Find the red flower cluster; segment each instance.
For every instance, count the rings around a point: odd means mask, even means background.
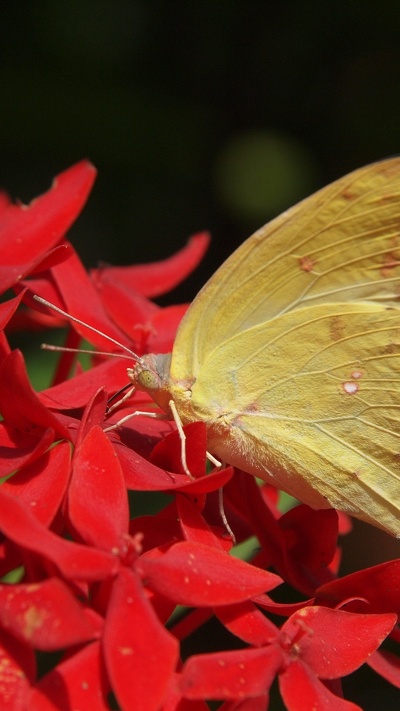
[[[124,268],[102,268],[87,274],[65,234],[83,206],[96,176],[93,167],[85,161],[59,175],[50,191],[28,206],[10,204],[4,195],[0,202],[0,281],[5,300],[0,304],[0,409],[3,419],[0,425],[0,633],[0,709],[18,711],[104,711],[114,707],[129,711],[207,711],[207,700],[220,700],[222,711],[266,711],[271,684],[276,677],[285,706],[291,711],[348,711],[361,708],[342,698],[340,679],[367,663],[394,685],[400,688],[400,660],[393,651],[376,651],[389,635],[393,650],[400,641],[397,619],[400,609],[400,559],[338,578],[338,515],[332,510],[315,512],[302,505],[280,514],[275,490],[230,467],[206,474],[206,434],[203,422],[186,426],[188,462],[195,479],[189,480],[181,470],[179,438],[170,422],[137,416],[115,430],[107,429],[129,411],[152,408],[146,395],[137,392],[120,410],[108,416],[107,399],[126,383],[126,360],[95,355],[92,369],[83,373],[71,352],[62,353],[53,386],[38,394],[31,387],[20,351],[11,351],[4,329],[33,328],[61,325],[69,327],[66,346],[75,348],[85,336],[97,349],[111,351],[110,343],[84,327],[39,309],[30,298],[34,292],[140,353],[170,351],[184,306],[160,308],[148,299],[174,287],[200,261],[209,240],[206,234],[195,235],[181,252],[162,263]],[[187,641],[213,616],[232,643],[228,651],[217,640],[204,640],[209,651],[185,652]],[[239,544],[256,540],[246,562],[229,554],[232,543],[220,520],[216,498],[224,485],[226,514]],[[295,591],[299,603],[278,603],[268,593],[284,583]],[[158,492],[155,514],[143,515],[143,492]]]

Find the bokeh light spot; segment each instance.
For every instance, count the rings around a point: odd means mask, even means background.
[[[233,216],[243,220],[265,220],[277,214],[314,190],[318,183],[315,162],[308,148],[292,137],[279,132],[263,130],[254,130],[234,136],[223,148],[218,157],[215,167],[215,184],[218,197]]]

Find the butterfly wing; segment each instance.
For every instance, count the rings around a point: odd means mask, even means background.
[[[207,421],[210,451],[220,458],[268,481],[315,508],[333,506],[400,536],[400,311],[372,303],[316,305],[290,312],[231,337],[208,355],[192,389],[191,403],[193,418]]]
[[[171,367],[171,378],[192,381],[197,375],[208,354],[233,335],[290,310],[320,303],[372,300],[388,303],[398,302],[400,282],[400,158],[394,158],[362,168],[335,182],[303,201],[260,229],[239,247],[216,272],[199,293],[186,314],[179,328],[174,346]]]

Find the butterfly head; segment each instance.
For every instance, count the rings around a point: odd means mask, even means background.
[[[165,412],[169,412],[169,403],[171,396],[169,388],[170,382],[169,370],[170,371],[171,354],[147,354],[141,358],[133,367],[127,369],[128,376],[136,389],[146,392]]]

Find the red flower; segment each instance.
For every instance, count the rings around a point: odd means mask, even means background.
[[[185,698],[218,699],[267,698],[272,681],[278,674],[281,693],[289,711],[307,711],[312,708],[349,710],[359,708],[335,696],[320,679],[327,680],[336,679],[357,669],[376,649],[391,630],[396,621],[396,615],[360,615],[319,607],[307,607],[296,612],[285,622],[280,631],[247,604],[234,618],[234,610],[225,611],[222,620],[226,619],[230,629],[241,635],[248,644],[252,642],[254,647],[238,651],[217,653],[191,657],[184,666],[177,683],[180,692]],[[247,621],[243,625],[243,615]]]
[[[106,267],[87,273],[65,234],[87,198],[96,171],[85,161],[60,174],[51,190],[26,208],[13,205],[0,193],[0,227],[1,277],[3,289],[13,288],[17,295],[0,305],[0,477],[4,478],[0,491],[0,663],[3,673],[0,688],[0,707],[20,711],[107,711],[111,692],[122,711],[206,711],[208,698],[222,700],[221,711],[266,711],[271,684],[276,677],[288,711],[360,709],[342,698],[340,679],[366,663],[393,685],[400,688],[399,631],[395,626],[400,609],[400,560],[390,561],[340,578],[338,535],[350,532],[349,521],[332,510],[313,511],[301,504],[282,514],[277,491],[230,467],[206,472],[206,426],[200,422],[185,426],[188,464],[194,479],[189,479],[182,469],[180,437],[170,421],[135,416],[115,429],[109,428],[132,410],[155,410],[146,394],[136,393],[111,415],[106,407],[110,397],[126,384],[126,360],[93,354],[91,369],[84,373],[71,352],[62,353],[53,386],[37,394],[29,382],[22,354],[11,350],[4,330],[68,325],[67,347],[77,348],[84,337],[101,351],[121,353],[125,345],[139,354],[169,351],[186,305],[161,308],[148,299],[172,288],[196,266],[208,245],[207,234],[195,235],[184,249],[163,262],[131,267]],[[209,640],[210,652],[186,652],[186,643],[212,618],[224,627],[234,649],[221,648],[217,638]],[[41,307],[30,296],[34,292],[116,340],[122,348],[82,325]],[[238,545],[232,556],[233,542],[222,522],[218,491],[224,486],[225,513]],[[392,650],[378,649],[388,635]],[[39,676],[36,662],[48,665]]]

